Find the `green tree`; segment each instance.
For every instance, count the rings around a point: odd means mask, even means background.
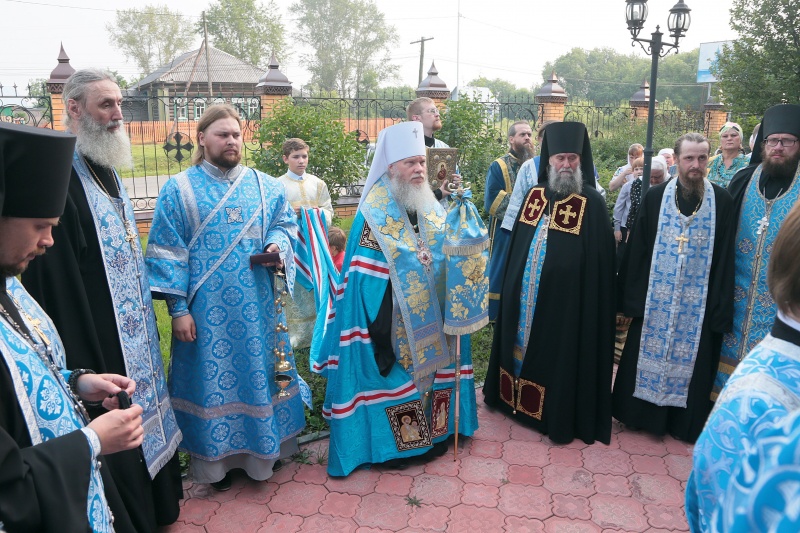
[[[264,66],[269,60],[270,54],[274,52],[279,61],[286,61],[287,55],[284,26],[274,0],[269,0],[266,5],[256,0],[218,0],[211,4],[206,13],[208,33],[215,47],[255,66]],[[202,34],[202,19],[198,24],[198,32]]]
[[[290,99],[286,99],[275,106],[270,115],[262,121],[256,137],[264,148],[255,155],[256,168],[274,176],[281,176],[288,170],[282,159],[282,144],[286,139],[294,137],[301,138],[309,144],[309,161],[307,170],[321,178],[327,184],[334,202],[339,195],[339,187],[354,183],[364,176],[365,171],[363,167],[364,151],[359,143],[355,132],[347,132],[335,111],[327,106],[297,105]]]
[[[457,101],[448,100],[442,119],[443,127],[437,134],[438,138],[459,150],[459,167],[464,180],[472,182],[473,201],[485,218],[483,210],[486,173],[492,161],[506,152],[506,136],[487,120],[488,111],[485,105],[472,98],[462,98]]]
[[[387,23],[383,14],[372,0],[299,0],[291,7],[298,17],[298,40],[311,48],[312,52],[303,56],[307,69],[312,73],[312,84],[323,90],[336,90],[345,95],[355,90],[375,89],[379,83],[395,76],[397,67],[390,62],[390,47],[398,41],[395,28]]]
[[[633,54],[626,55],[609,48],[598,48],[590,50],[576,48],[552,61],[546,63],[542,72],[543,78],[548,79],[554,69],[562,85],[571,99],[576,98],[590,101],[602,106],[615,105],[621,101],[628,101],[640,85],[644,79],[649,79],[651,62],[649,58]],[[702,102],[703,87],[695,83],[699,50],[667,56],[660,64],[657,92],[657,100],[668,98],[678,107],[691,107],[698,108]]]
[[[148,5],[138,9],[117,10],[114,23],[106,26],[111,44],[121,49],[124,55],[135,62],[142,77],[148,75],[156,68],[168,62],[189,49],[194,39],[193,27],[180,12],[170,10],[166,5]]]
[[[36,78],[34,79],[29,79],[27,86],[27,92],[28,96],[33,97],[43,97],[48,94],[47,87],[47,79],[43,78]]]
[[[730,25],[741,37],[730,46],[726,46],[712,70],[719,80],[719,88],[734,112],[761,114],[766,108],[785,100],[790,103],[800,103],[800,0],[764,0],[757,2],[745,0],[734,0],[730,12]]]
[[[495,97],[501,102],[516,101],[533,101],[536,92],[526,88],[519,88],[515,85],[505,80],[497,78],[491,80],[482,76],[470,81],[468,85],[476,87],[486,87],[490,89]]]

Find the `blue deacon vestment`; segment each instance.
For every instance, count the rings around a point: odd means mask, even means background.
[[[772,245],[783,221],[800,198],[800,168],[797,172],[789,190],[769,201],[759,189],[763,165],[758,165],[745,191],[736,235],[735,256],[734,320],[732,330],[723,337],[719,368],[712,393],[712,399],[716,398],[737,365],[768,333],[777,310],[767,286],[767,267],[772,249]]]
[[[32,446],[78,431],[88,424],[67,384],[70,371],[55,372],[51,367],[64,368],[65,364],[63,345],[53,324],[49,318],[16,278],[11,277],[3,280],[4,288],[20,304],[25,325],[37,345],[36,351],[28,342],[10,323],[0,317],[0,357],[4,358],[13,383],[19,407],[25,420]],[[87,519],[90,530],[98,533],[113,532],[113,518],[106,499],[98,461],[92,460],[88,467]],[[50,350],[46,349],[41,336],[34,332],[36,322],[50,343]],[[64,530],[72,530],[77,524],[64,524]],[[55,509],[47,511],[59,512]],[[11,470],[13,465],[7,466]]]
[[[693,448],[693,468],[686,487],[686,516],[692,532],[795,532],[800,530],[800,516],[798,488],[800,484],[800,348],[796,340],[800,338],[799,323],[791,327],[777,320],[773,329],[736,368],[719,397],[704,429]],[[779,337],[783,331],[795,339],[792,343]]]
[[[407,215],[392,198],[387,179],[385,175],[371,188],[356,215],[351,230],[333,314],[334,326],[328,328],[323,348],[328,355],[327,368],[328,383],[323,413],[330,423],[331,433],[328,474],[345,477],[360,465],[419,455],[454,433],[455,386],[460,386],[460,410],[459,433],[470,437],[478,427],[470,345],[468,336],[462,336],[460,365],[460,384],[456,384],[455,338],[443,332],[444,317],[466,312],[471,302],[477,303],[477,314],[484,316],[471,325],[479,328],[486,320],[486,292],[485,259],[471,258],[475,265],[461,264],[458,273],[466,272],[464,287],[470,287],[470,296],[462,298],[446,297],[445,214],[439,203],[428,213],[418,215],[419,235],[415,234]],[[393,288],[392,343],[396,360],[385,378],[380,374],[368,328],[377,316],[390,279]],[[445,309],[448,301],[453,309]],[[475,330],[467,327],[463,333]]]
[[[171,178],[161,191],[154,215],[147,252],[147,260],[152,291],[166,297],[173,317],[191,313],[196,325],[197,339],[193,342],[183,342],[173,338],[172,369],[169,378],[170,393],[183,438],[181,449],[204,461],[216,461],[239,453],[266,460],[279,459],[281,444],[299,434],[305,425],[300,389],[306,384],[299,379],[294,367],[289,373],[293,381],[287,389],[290,397],[280,398],[275,376],[276,348],[287,353],[287,360],[295,367],[287,333],[277,332],[276,293],[269,270],[262,266],[250,267],[249,256],[262,252],[270,242],[281,248],[289,291],[293,288],[295,267],[293,252],[297,231],[296,218],[286,198],[283,186],[268,175],[240,166],[223,175],[216,167],[204,162]]]

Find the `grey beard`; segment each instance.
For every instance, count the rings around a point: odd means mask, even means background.
[[[437,201],[433,192],[427,184],[423,183],[418,186],[406,181],[400,180],[399,173],[389,170],[389,187],[393,197],[396,202],[405,208],[407,212],[425,213],[433,209]]]
[[[133,168],[133,161],[130,140],[123,126],[122,121],[113,121],[105,125],[97,122],[86,112],[79,118],[80,128],[77,135],[76,147],[79,153],[105,168],[129,169]],[[119,129],[112,133],[107,128],[111,125],[120,125]]]
[[[579,166],[574,172],[570,170],[568,171],[564,170],[557,172],[551,165],[548,169],[548,186],[558,195],[564,197],[574,194],[580,194],[582,190],[582,170]]]

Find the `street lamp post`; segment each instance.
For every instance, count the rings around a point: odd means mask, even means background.
[[[664,57],[672,50],[678,51],[679,41],[687,32],[691,21],[690,10],[683,0],[679,0],[670,10],[668,25],[670,36],[675,40],[671,43],[662,42],[663,33],[659,31],[660,26],[656,26],[656,31],[651,34],[651,40],[637,37],[644,26],[648,13],[647,0],[626,0],[626,21],[632,37],[632,47],[638,42],[643,50],[651,56],[650,97],[649,101],[646,142],[642,180],[642,197],[649,188],[652,158],[654,150],[652,146],[653,140],[658,67],[659,58]]]

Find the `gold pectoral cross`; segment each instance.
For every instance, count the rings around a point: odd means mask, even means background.
[[[683,252],[683,246],[684,244],[689,242],[691,240],[687,237],[682,233],[682,234],[674,238],[679,242],[679,245],[678,254],[682,254]]]
[[[50,345],[50,340],[48,336],[44,332],[41,328],[41,321],[26,314],[26,317],[30,323],[33,329],[40,338],[46,347]]]

